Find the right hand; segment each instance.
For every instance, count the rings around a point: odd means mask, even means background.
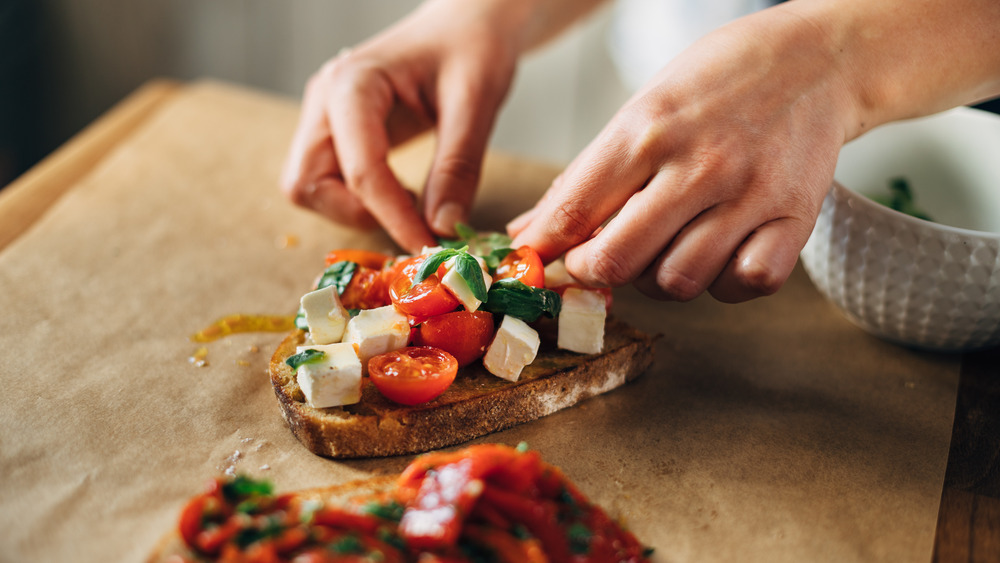
[[[361,45],[328,61],[307,83],[301,115],[282,174],[281,187],[291,200],[348,227],[369,228],[381,224],[395,241],[410,252],[435,243],[435,236],[453,236],[456,222],[465,222],[474,196],[490,131],[511,83],[520,47],[512,26],[498,25],[498,15],[486,8],[484,3],[429,1],[398,24]],[[403,187],[387,164],[388,149],[432,127],[437,129],[437,148],[424,190],[422,209],[418,208],[413,194]]]

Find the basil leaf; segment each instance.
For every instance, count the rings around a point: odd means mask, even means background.
[[[338,294],[343,294],[347,286],[353,277],[358,265],[356,263],[347,261],[340,261],[332,264],[325,269],[317,285],[316,289],[321,289],[330,286],[334,286]]]
[[[551,318],[557,317],[561,309],[561,299],[558,293],[548,289],[531,287],[511,277],[496,281],[490,288],[485,301],[481,308],[492,313],[509,315],[531,323],[538,319],[543,314]]]
[[[466,241],[459,239],[444,239],[438,238],[438,245],[446,249],[458,249],[467,246]]]
[[[487,289],[481,268],[476,258],[467,253],[463,253],[456,256],[455,267],[456,271],[463,279],[469,287],[476,299],[482,302],[487,299]]]
[[[458,240],[439,239],[439,244],[445,248],[456,249],[467,246],[471,254],[484,257],[495,250],[510,246],[512,239],[505,234],[497,232],[491,232],[480,234],[470,226],[460,223],[456,223],[455,228]]]
[[[483,257],[487,266],[491,271],[495,271],[503,259],[507,257],[507,255],[514,251],[514,249],[507,247],[493,249],[488,255]]]
[[[467,241],[471,241],[479,236],[476,230],[469,226],[459,222],[460,223],[456,223],[455,228],[456,233],[461,240]]]
[[[271,495],[273,491],[273,487],[269,482],[261,480],[256,480],[241,474],[236,476],[233,480],[223,484],[222,489],[223,495],[230,500],[237,500],[252,496],[262,496]]]
[[[307,349],[302,352],[289,357],[284,362],[294,370],[300,366],[306,364],[315,363],[323,360],[326,356],[325,352],[313,349]]]
[[[306,322],[304,309],[300,307],[294,321],[295,327],[303,331],[308,331],[309,329],[307,322]]]
[[[436,272],[437,270],[445,261],[466,251],[467,247],[463,247],[459,249],[446,248],[430,256],[423,262],[412,280],[412,284],[415,285],[423,281]]]

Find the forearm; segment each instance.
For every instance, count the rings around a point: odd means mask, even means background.
[[[838,59],[839,71],[854,103],[854,122],[845,124],[847,141],[882,123],[925,115],[1000,95],[1000,2],[994,0],[796,0],[781,7],[814,23],[829,42],[828,46]]]
[[[520,54],[530,51],[556,36],[571,25],[585,16],[607,0],[429,0],[421,6],[420,10],[439,10],[453,18],[458,14],[463,18],[489,22],[490,26],[507,36]]]

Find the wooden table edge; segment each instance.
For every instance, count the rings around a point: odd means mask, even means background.
[[[29,229],[52,205],[159,108],[182,88],[183,83],[165,79],[156,79],[146,83],[93,122],[44,159],[0,191],[0,252]]]

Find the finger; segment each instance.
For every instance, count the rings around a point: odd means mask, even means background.
[[[514,239],[515,246],[527,245],[535,249],[545,261],[549,261],[591,237],[596,229],[624,205],[635,192],[642,189],[653,173],[648,149],[641,146],[634,148],[629,139],[634,137],[630,132],[616,128],[598,137],[565,171],[561,182],[553,184],[537,207],[537,211]],[[652,138],[644,134],[637,138]]]
[[[418,213],[412,196],[400,183],[387,164],[389,144],[385,123],[393,102],[392,88],[378,77],[356,77],[340,82],[346,86],[329,98],[327,105],[331,129],[336,142],[336,154],[346,188],[357,197],[396,242],[413,253],[425,245],[433,245],[437,242]]]
[[[734,303],[772,294],[779,290],[791,273],[797,260],[799,252],[808,239],[811,229],[807,223],[793,218],[784,218],[766,223],[754,231],[737,251],[718,278],[710,285],[709,292],[717,299],[723,302]]]
[[[456,84],[457,80],[445,79],[440,92],[438,138],[436,151],[424,191],[426,220],[437,235],[454,236],[456,223],[466,223],[480,177],[483,160],[489,136],[499,104],[504,92],[499,93],[486,91],[483,83],[471,84]]]
[[[702,294],[722,272],[740,246],[754,227],[756,215],[745,206],[739,207],[732,203],[724,203],[704,211],[684,226],[664,250],[635,280],[635,286],[648,296],[663,300],[688,301]]]
[[[631,282],[641,275],[687,224],[704,211],[705,203],[701,197],[688,197],[691,191],[674,172],[665,170],[652,179],[644,189],[631,197],[616,216],[592,239],[568,251],[566,255],[566,267],[573,276],[588,284],[602,286],[618,286]]]
[[[325,111],[325,101],[326,89],[323,81],[318,74],[310,80],[305,90],[300,118],[284,163],[280,183],[281,189],[289,199],[298,205],[312,209],[337,222],[360,228],[371,228],[376,222],[355,196],[347,191],[339,179],[339,169]]]

